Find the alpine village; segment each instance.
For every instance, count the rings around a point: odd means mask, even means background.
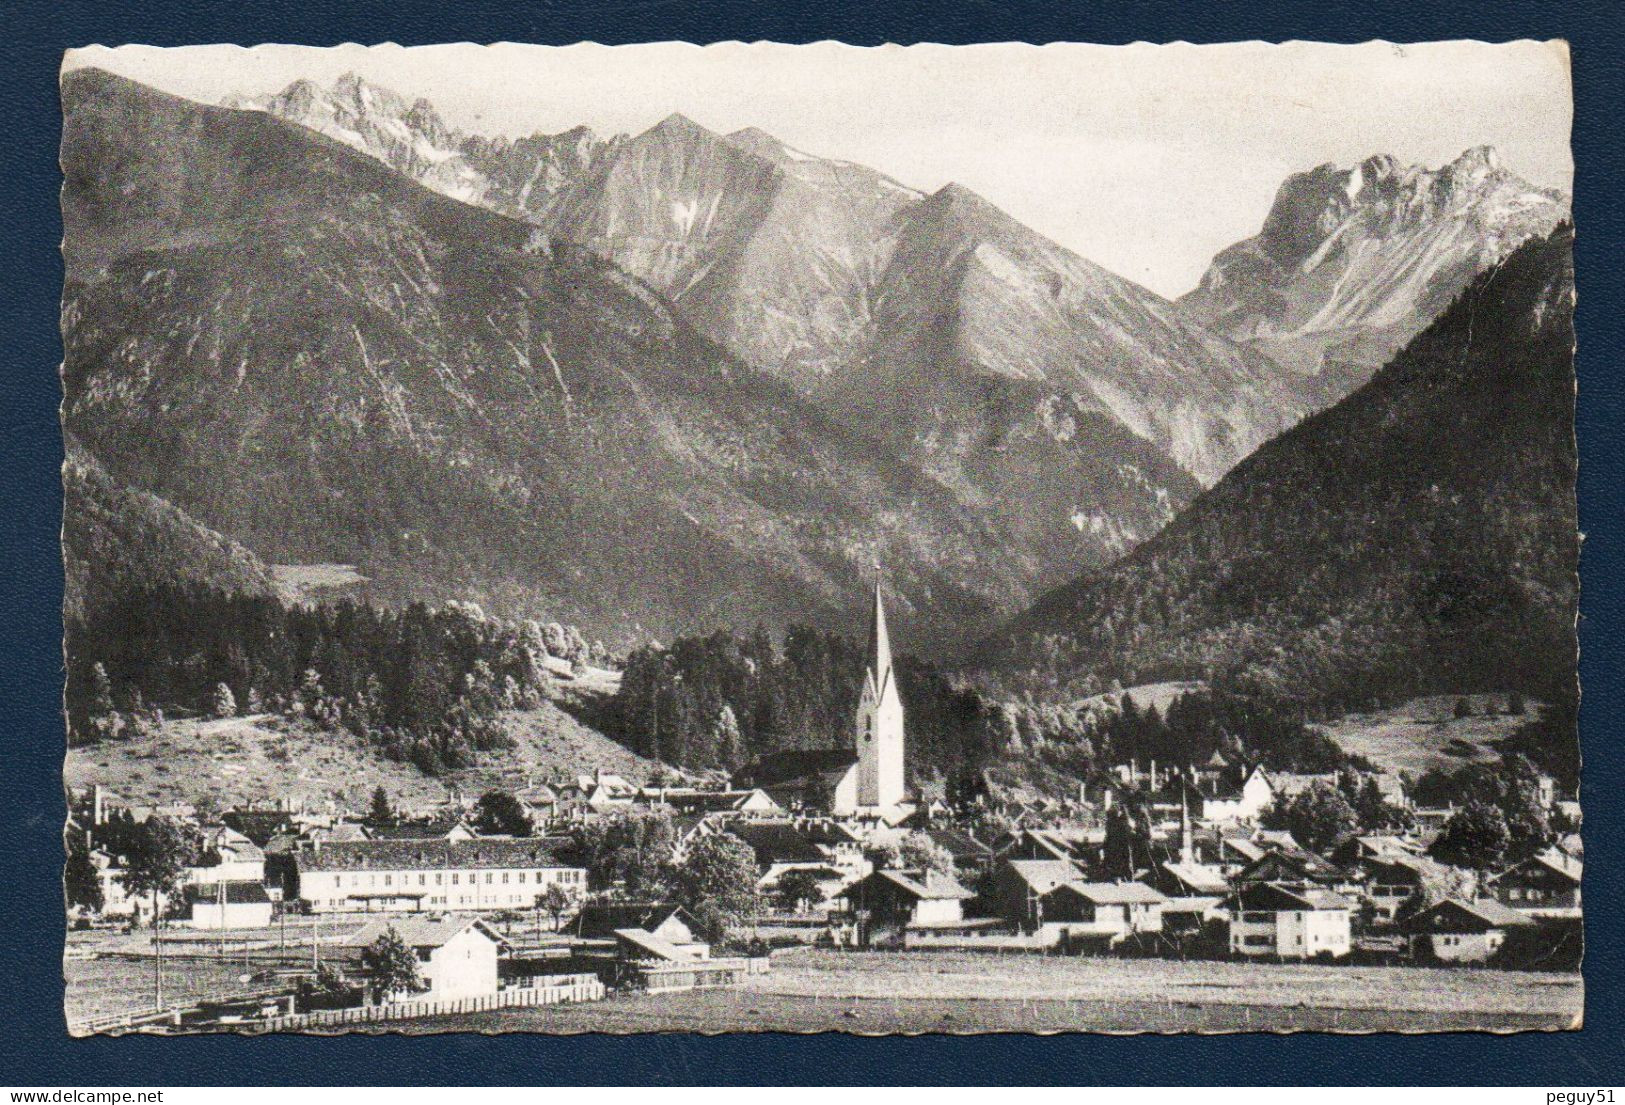
[[[356,77],[206,105],[87,67],[64,75],[66,717],[66,1017],[71,1031],[969,1031],[1566,1028],[1578,1025],[1582,996],[1572,264],[1568,196],[1524,182],[1484,146],[1436,169],[1375,154],[1355,166],[1306,165],[1188,295],[1169,301],[1058,246],[958,184],[925,195],[864,166],[819,159],[754,129],[719,135],[679,115],[632,137],[577,130],[505,140],[458,132],[434,110]]]

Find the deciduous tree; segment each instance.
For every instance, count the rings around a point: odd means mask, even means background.
[[[515,795],[507,791],[491,790],[482,795],[477,801],[474,812],[475,828],[483,835],[505,835],[517,837],[529,837],[533,831],[532,818],[521,800]]]
[[[375,1001],[380,1001],[391,994],[418,991],[424,988],[416,954],[406,943],[398,931],[391,925],[362,951],[361,963],[368,976],[369,988]]]
[[[1360,820],[1354,808],[1337,788],[1323,783],[1314,783],[1284,803],[1276,802],[1267,809],[1262,819],[1267,828],[1288,830],[1301,845],[1315,852],[1327,852],[1360,828]]]

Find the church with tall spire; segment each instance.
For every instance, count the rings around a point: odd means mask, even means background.
[[[896,824],[913,810],[906,789],[904,711],[894,667],[881,585],[877,577],[872,597],[866,665],[849,737],[836,737],[835,747],[781,750],[765,755],[733,775],[733,786],[761,789],[787,809]]]

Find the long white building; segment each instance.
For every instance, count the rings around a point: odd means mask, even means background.
[[[470,911],[532,908],[551,885],[559,885],[579,899],[586,891],[586,870],[561,861],[544,841],[532,839],[492,839],[452,840],[438,839],[372,840],[317,843],[301,848],[295,857],[299,898],[312,913]]]

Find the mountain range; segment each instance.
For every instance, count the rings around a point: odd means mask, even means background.
[[[1364,708],[1399,695],[1513,689],[1571,703],[1575,695],[1578,540],[1575,486],[1572,229],[1565,223],[1548,236],[1529,240],[1471,283],[1445,312],[1352,395],[1264,445],[1151,540],[1109,569],[1055,590],[985,645],[980,664],[994,682],[1062,697],[1089,694],[1103,683],[1198,678],[1280,694],[1324,712]]]
[[[1365,382],[1370,358],[1423,326],[1483,267],[1562,218],[1567,201],[1521,183],[1480,150],[1435,173],[1375,158],[1351,174],[1325,166],[1286,182],[1259,236],[1222,253],[1198,289],[1175,304],[1060,247],[958,184],[924,194],[867,167],[805,154],[754,128],[718,135],[677,114],[639,135],[602,138],[583,128],[511,139],[458,132],[434,110],[349,75],[327,90],[304,80],[273,96],[203,106],[91,69],[64,78],[65,425],[106,478],[275,563],[356,563],[378,600],[462,597],[571,621],[618,642],[760,621],[859,626],[865,578],[883,561],[902,629],[922,652],[952,651],[971,625],[997,624],[1043,591],[1098,572],[1146,541],[1262,444]]]
[[[1525,239],[1548,234],[1569,215],[1565,195],[1531,185],[1505,168],[1493,147],[1475,147],[1438,170],[1402,165],[1389,155],[1374,156],[1350,169],[1327,163],[1285,180],[1259,234],[1221,251],[1195,288],[1179,304],[1215,331],[1258,350],[1321,384],[1319,397],[1328,403],[1353,390],[1438,315],[1478,273],[1495,263]]]
[[[340,144],[265,115],[195,104],[104,73],[80,70],[65,80],[64,427],[116,484],[161,498],[203,529],[229,535],[270,564],[355,563],[380,601],[461,597],[577,623],[614,641],[754,620],[839,623],[881,557],[925,641],[1020,602],[1027,582],[998,532],[919,472],[693,331],[658,293],[591,253],[550,241],[532,226],[442,197]]]
[[[909,395],[920,373],[1003,392],[1004,381],[1028,383],[1010,433],[1043,433],[1043,402],[1064,396],[1146,438],[1205,486],[1274,434],[1351,391],[1442,310],[1473,276],[1529,236],[1546,234],[1568,214],[1565,195],[1530,185],[1501,166],[1494,150],[1480,146],[1437,171],[1378,155],[1351,169],[1324,164],[1284,182],[1259,234],[1220,253],[1195,290],[1173,304],[1043,238],[958,184],[927,196],[870,168],[799,151],[754,127],[720,136],[677,114],[639,135],[599,138],[585,128],[511,141],[459,134],[424,99],[414,102],[348,74],[327,91],[300,80],[277,96],[234,100],[341,139],[438,191],[532,221],[611,259],[667,295],[696,327],[747,361],[845,409],[875,413],[859,396]],[[988,403],[967,411],[932,395],[933,418],[909,418],[922,403],[893,403],[879,424],[964,478],[964,466],[938,448],[942,435],[972,424],[1002,440],[986,423]],[[508,181],[537,181],[522,200]]]

